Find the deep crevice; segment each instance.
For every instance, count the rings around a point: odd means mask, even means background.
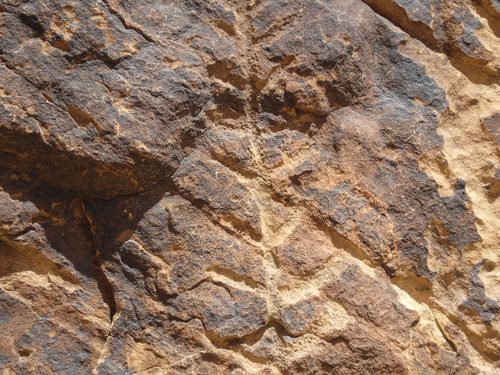
[[[99,251],[96,247],[94,237],[94,232],[92,223],[92,219],[88,215],[86,211],[84,202],[82,200],[82,208],[86,222],[87,229],[90,236],[91,244],[93,252],[92,257],[98,277],[97,280],[98,287],[100,291],[104,301],[109,308],[110,322],[113,322],[115,317],[117,313],[117,304],[115,299],[114,290],[113,286],[107,277],[103,268],[99,255]]]

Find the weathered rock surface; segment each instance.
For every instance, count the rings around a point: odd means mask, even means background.
[[[500,374],[500,30],[499,0],[199,0],[130,2],[125,0],[0,0],[0,326],[0,373],[8,374]]]

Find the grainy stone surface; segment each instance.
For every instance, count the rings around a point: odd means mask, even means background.
[[[497,0],[179,0],[146,1],[110,0],[0,0],[0,324],[0,374],[233,374],[500,374],[500,6]]]

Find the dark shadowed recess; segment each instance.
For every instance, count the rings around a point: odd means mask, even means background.
[[[51,152],[36,154],[39,165],[44,165],[43,169],[27,163],[16,155],[2,152],[0,156],[3,168],[0,169],[0,186],[14,199],[25,202],[32,201],[39,211],[33,215],[33,224],[37,223],[41,225],[51,247],[67,259],[83,279],[83,285],[86,281],[96,280],[104,300],[110,308],[111,317],[116,311],[112,288],[103,272],[102,265],[106,259],[110,259],[113,255],[134,232],[138,223],[147,211],[157,203],[170,188],[168,181],[160,182],[143,192],[115,197],[109,200],[90,197],[74,190],[62,190],[54,185],[66,186],[61,179],[71,179],[72,175],[63,173],[53,163]],[[73,165],[67,169],[77,173],[82,172]],[[57,263],[55,267],[63,267]]]

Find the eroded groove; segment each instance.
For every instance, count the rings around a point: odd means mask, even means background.
[[[151,43],[157,43],[157,41],[142,30],[136,25],[132,24],[126,20],[124,16],[115,8],[116,4],[115,5],[115,0],[102,0],[102,1],[110,12],[118,18],[124,27],[125,29],[132,30],[138,34],[142,37],[147,41]]]
[[[91,243],[93,252],[92,257],[97,271],[98,279],[98,285],[104,301],[109,308],[109,312],[110,322],[113,322],[118,312],[118,308],[117,303],[115,299],[114,293],[114,288],[107,276],[103,268],[104,266],[100,257],[100,253],[96,246],[94,237],[95,235],[95,230],[93,226],[93,222],[91,217],[87,213],[85,205],[85,201],[82,201],[82,209],[84,213],[87,225],[87,229],[91,238]]]
[[[500,39],[500,6],[494,4],[494,0],[473,0],[472,3],[476,10],[478,14],[487,20],[492,32]]]
[[[488,66],[488,60],[482,58],[469,56],[453,43],[437,40],[434,35],[434,31],[430,27],[424,23],[419,21],[414,21],[410,19],[405,9],[398,5],[392,0],[361,0],[371,8],[377,14],[388,21],[396,27],[407,34],[412,38],[420,41],[428,48],[433,51],[446,54],[451,64],[469,78],[473,82],[485,84],[498,84],[500,81],[500,74],[498,70],[493,69]]]

